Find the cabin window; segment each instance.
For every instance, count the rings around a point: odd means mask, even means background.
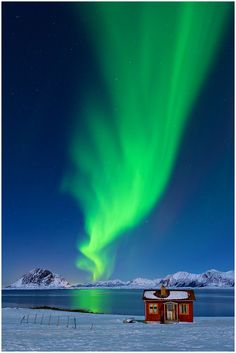
[[[157,304],[149,304],[149,313],[152,314],[156,314],[157,312]]]
[[[168,311],[172,311],[173,309],[173,304],[172,303],[168,303],[166,304],[167,310]]]
[[[187,304],[181,304],[180,307],[180,313],[184,315],[187,315],[189,312],[189,305]]]

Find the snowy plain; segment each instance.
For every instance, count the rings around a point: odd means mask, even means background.
[[[194,323],[184,324],[184,323],[164,325],[156,324],[146,324],[139,322],[128,324],[122,323],[126,316],[122,315],[89,314],[85,313],[61,312],[49,310],[38,310],[19,308],[4,308],[2,311],[2,350],[5,351],[234,351],[234,321],[233,317],[214,317],[204,318],[196,317]],[[136,319],[143,320],[142,316],[135,316]],[[21,323],[22,317],[26,318]],[[76,329],[75,322],[74,318],[76,318]]]

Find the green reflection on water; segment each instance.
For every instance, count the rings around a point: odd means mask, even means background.
[[[72,302],[72,305],[73,309],[82,309],[88,311],[90,311],[96,313],[109,313],[111,308],[111,299],[109,295],[108,291],[100,289],[77,289],[75,290],[71,290],[72,294],[71,298]]]

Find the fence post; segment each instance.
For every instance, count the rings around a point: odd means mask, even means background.
[[[21,320],[20,323],[21,325],[23,321],[24,321],[25,317],[25,316],[26,315],[24,315]]]
[[[42,316],[41,320],[40,325],[42,325],[44,316],[44,314],[42,314]]]
[[[74,318],[74,327],[76,330],[76,318]]]
[[[50,313],[48,325],[50,326],[51,319],[51,315]]]
[[[37,314],[35,314],[34,324],[36,324],[37,316]]]
[[[27,316],[27,325],[28,323],[29,317],[29,313]]]
[[[66,326],[68,329],[69,325],[69,315],[68,317],[67,326]]]
[[[59,322],[60,316],[58,314],[57,326],[59,326]]]

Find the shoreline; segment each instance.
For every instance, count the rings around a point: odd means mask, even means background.
[[[75,290],[86,289],[84,290],[93,289],[107,289],[116,290],[120,289],[141,290],[150,290],[159,289],[159,287],[154,288],[144,287],[128,287],[124,286],[118,287],[110,287],[102,286],[98,287],[94,286],[95,287],[91,286],[85,287],[87,286],[83,286],[79,287],[71,287],[67,288],[55,287],[46,287],[42,288],[38,287],[34,287],[28,288],[30,287],[20,288],[10,288],[6,287],[2,288],[2,292],[4,290],[55,290]],[[229,286],[211,286],[207,286],[203,287],[168,287],[168,289],[183,289],[204,290],[202,289],[217,290],[215,289],[223,290],[230,289],[234,290],[235,287]]]
[[[46,310],[63,312],[87,314],[102,315],[114,315],[112,314],[107,314],[103,312],[96,312],[84,309],[73,309],[56,307],[43,305],[41,306],[27,306],[29,307],[23,306],[14,306],[16,307],[8,306],[2,307],[2,311],[4,309],[25,310]],[[115,315],[117,315],[116,313]]]
[[[70,313],[87,314],[91,314],[95,316],[98,315],[107,316],[105,315],[112,316],[123,316],[127,318],[128,317],[136,317],[134,316],[140,317],[144,317],[144,315],[124,314],[99,312],[95,312],[87,310],[81,309],[71,309],[55,307],[45,306],[26,307],[22,307],[18,306],[13,307],[7,306],[9,307],[2,307],[2,310],[34,310],[32,311],[40,310],[60,312]],[[234,318],[234,315],[226,316],[228,315],[220,316],[196,316],[195,314],[194,318],[206,319],[210,319],[219,318],[217,319],[226,318]]]
[[[65,312],[71,312],[89,314],[106,314],[102,312],[96,312],[84,309],[71,309],[55,307],[47,306],[43,305],[45,306],[40,306],[28,307],[25,309],[40,310],[49,310]],[[23,307],[20,308],[23,309]]]

